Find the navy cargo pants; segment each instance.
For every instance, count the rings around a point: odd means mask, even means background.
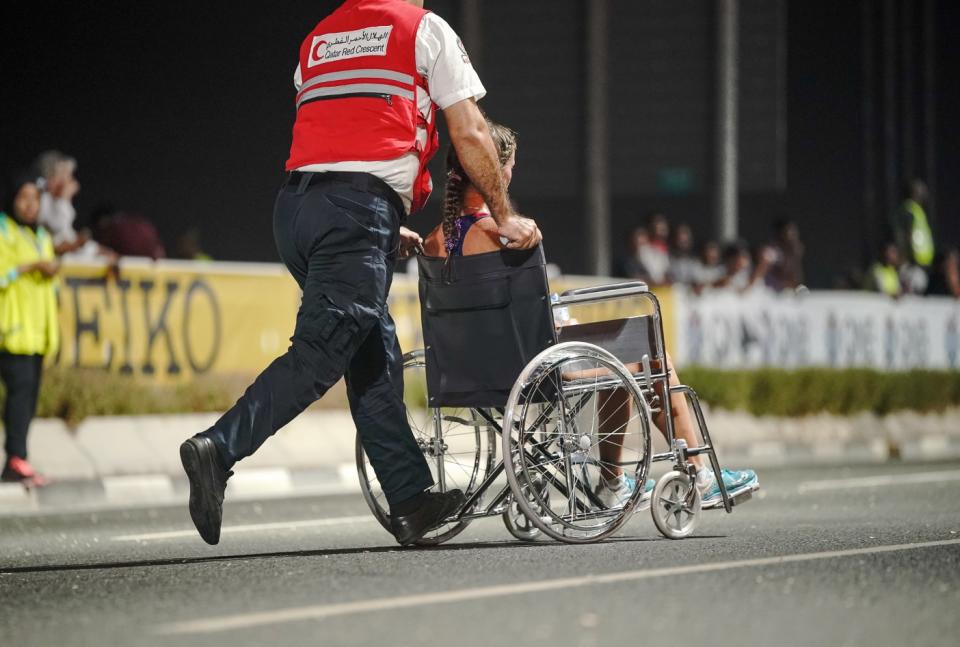
[[[429,469],[408,425],[403,399],[402,357],[386,302],[399,243],[400,201],[380,180],[365,174],[294,173],[280,190],[274,211],[274,235],[281,258],[304,292],[288,352],[269,364],[239,400],[212,428],[203,433],[213,440],[228,466],[254,453],[263,442],[321,396],[345,375],[351,412],[363,446],[390,504],[412,497],[434,484]]]

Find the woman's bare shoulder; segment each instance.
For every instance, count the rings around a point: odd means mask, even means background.
[[[500,250],[502,246],[499,239],[499,231],[495,222],[492,217],[486,217],[475,222],[468,232],[464,242],[464,254],[477,254]]]

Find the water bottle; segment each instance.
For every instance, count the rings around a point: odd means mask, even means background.
[[[560,296],[556,293],[552,293],[550,296],[551,304],[553,308],[554,322],[556,327],[561,327],[567,324],[570,319],[569,309],[565,306],[558,307],[560,300]]]

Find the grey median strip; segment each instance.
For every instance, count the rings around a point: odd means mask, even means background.
[[[801,482],[798,488],[799,493],[839,489],[849,489],[934,483],[960,480],[960,470],[882,475]]]
[[[155,627],[154,633],[160,635],[209,634],[293,622],[432,605],[464,602],[483,599],[651,579],[723,571],[735,569],[778,565],[958,545],[960,539],[944,540],[772,557],[642,570],[578,577],[513,583],[504,585],[472,588],[405,596],[401,598],[383,598],[336,604],[298,607],[265,612],[231,615],[165,624]]]

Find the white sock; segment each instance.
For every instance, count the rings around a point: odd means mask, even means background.
[[[604,483],[607,488],[612,491],[616,491],[620,489],[624,486],[626,481],[624,475],[622,474],[612,479],[604,479]]]
[[[712,469],[708,467],[704,467],[697,470],[696,482],[699,488],[703,489],[712,484],[714,477]]]

